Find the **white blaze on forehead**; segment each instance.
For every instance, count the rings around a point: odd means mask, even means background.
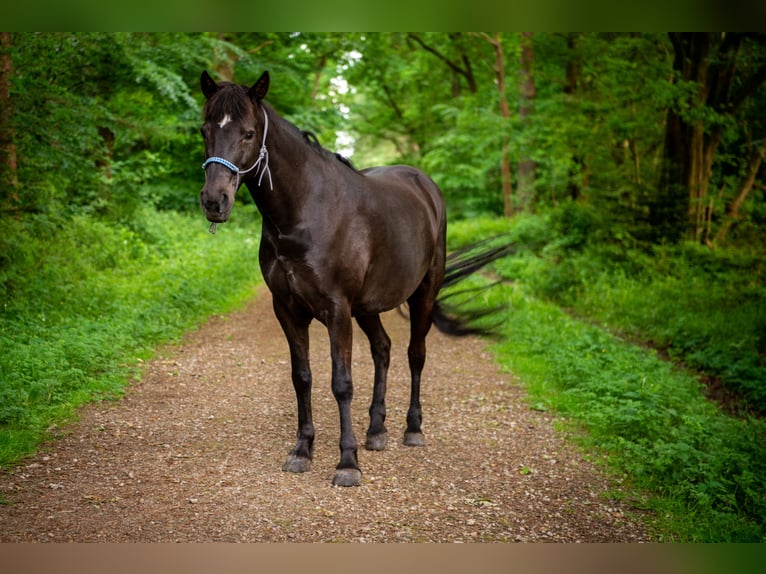
[[[232,118],[229,114],[226,114],[218,123],[219,127],[222,128],[230,122]]]

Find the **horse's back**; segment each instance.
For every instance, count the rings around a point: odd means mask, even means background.
[[[404,210],[414,210],[413,215],[426,215],[436,232],[446,221],[446,212],[443,198],[440,190],[433,180],[423,172],[416,168],[406,165],[393,165],[367,168],[360,171],[369,183],[372,191],[375,195],[373,199],[384,203],[396,210],[393,215],[404,215]]]

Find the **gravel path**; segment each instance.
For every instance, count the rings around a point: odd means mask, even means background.
[[[213,319],[147,365],[143,376],[120,401],[96,403],[82,409],[79,421],[66,427],[51,447],[0,475],[0,493],[7,504],[0,507],[0,542],[41,541],[64,542],[202,542],[207,541],[292,542],[488,542],[640,542],[650,538],[627,504],[604,498],[603,493],[615,487],[554,429],[554,415],[530,410],[513,378],[498,371],[480,338],[448,338],[433,330],[429,336],[422,397],[426,448],[409,448],[401,444],[409,392],[406,350],[409,324],[394,311],[383,318],[393,344],[387,399],[389,447],[383,452],[359,451],[364,483],[356,488],[332,487],[331,481],[338,454],[338,412],[329,387],[329,350],[325,328],[316,322],[311,326],[316,436],[313,471],[297,475],[281,472],[281,466],[294,441],[296,416],[286,344],[271,309],[270,295],[264,289],[245,310]],[[355,396],[353,410],[358,441],[363,444],[372,384],[372,365],[365,336],[357,328],[354,343]]]

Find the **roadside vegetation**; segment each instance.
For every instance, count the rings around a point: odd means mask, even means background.
[[[529,394],[530,408],[560,412],[569,422],[565,427],[586,452],[609,469],[638,509],[650,510],[648,517],[658,540],[680,542],[764,542],[766,536],[766,422],[761,416],[766,408],[763,396],[763,340],[766,305],[763,270],[752,253],[730,252],[728,256],[687,245],[647,251],[604,244],[602,234],[609,231],[593,221],[588,211],[571,204],[546,213],[513,220],[486,218],[452,224],[449,242],[453,248],[500,233],[508,233],[518,243],[518,253],[495,264],[492,271],[505,281],[488,291],[482,304],[507,304],[500,340],[492,346],[498,362],[516,375]],[[711,380],[728,391],[723,405],[708,397]]]
[[[0,248],[12,262],[6,265],[2,276],[0,328],[0,465],[7,465],[32,452],[53,430],[75,414],[77,407],[91,400],[120,397],[131,377],[140,376],[142,362],[151,357],[158,345],[174,340],[212,314],[224,312],[251,298],[259,276],[257,253],[259,229],[252,208],[248,217],[243,206],[235,223],[226,225],[225,232],[210,237],[204,217],[149,210],[139,212],[129,225],[109,224],[87,216],[74,217],[58,230],[46,217],[7,223]]]

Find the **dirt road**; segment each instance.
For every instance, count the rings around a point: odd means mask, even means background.
[[[387,402],[390,440],[385,452],[359,451],[363,485],[355,488],[332,487],[331,481],[338,454],[337,408],[330,390],[327,333],[319,323],[312,325],[313,402],[317,435],[312,471],[300,475],[281,472],[281,466],[294,441],[296,417],[286,344],[271,310],[270,295],[264,289],[246,309],[228,316],[217,316],[149,364],[121,401],[92,404],[83,409],[79,421],[66,427],[49,447],[12,470],[0,473],[0,491],[7,504],[0,507],[0,541],[103,542],[303,541],[330,542],[515,542],[628,542],[649,541],[648,534],[627,505],[602,496],[614,486],[554,429],[554,416],[529,409],[516,382],[493,364],[482,340],[474,338],[453,339],[431,331],[422,395],[426,448],[410,448],[401,444],[409,393],[406,351],[409,324],[395,312],[383,319],[393,343]],[[363,444],[372,384],[372,365],[365,336],[356,329],[354,345],[354,416],[358,441]]]

